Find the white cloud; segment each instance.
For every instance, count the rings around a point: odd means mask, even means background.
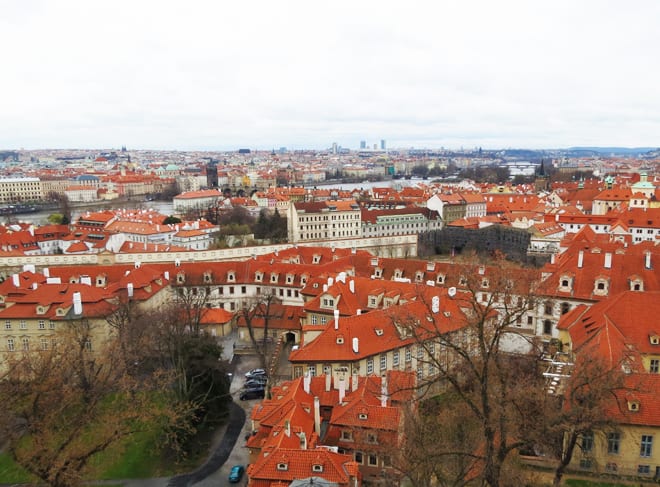
[[[1,4],[0,27],[5,47],[1,88],[0,147],[110,147],[191,148],[280,147],[327,147],[334,141],[354,148],[360,140],[388,139],[388,145],[456,146],[461,145],[548,147],[575,145],[656,145],[660,126],[660,88],[655,51],[660,35],[655,25],[660,5],[652,0],[625,3],[618,1],[560,1],[362,2],[256,1],[246,2],[121,0],[110,2],[24,0]]]

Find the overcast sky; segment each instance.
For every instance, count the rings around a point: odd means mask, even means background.
[[[0,149],[73,148],[108,148],[151,149],[326,148],[334,143],[356,149],[361,139],[372,145],[386,138],[388,147],[508,147],[547,148],[577,146],[660,146],[660,1],[520,0],[349,1],[149,0],[0,0],[0,89]]]

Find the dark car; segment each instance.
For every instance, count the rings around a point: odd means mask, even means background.
[[[262,379],[260,378],[252,378],[254,379],[247,380],[244,385],[244,388],[257,388],[262,387],[262,388],[266,385],[267,381],[266,377]]]
[[[243,466],[241,465],[234,465],[232,468],[228,477],[229,482],[232,483],[238,483],[241,479],[243,475],[245,470]]]
[[[239,396],[240,400],[259,399],[263,399],[265,396],[265,390],[262,386],[257,388],[250,388],[243,390]]]

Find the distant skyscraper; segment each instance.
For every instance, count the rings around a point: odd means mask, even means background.
[[[380,144],[380,149],[382,150],[386,150],[386,141],[385,139],[381,139]]]
[[[362,140],[361,142],[360,140],[360,149],[362,150],[366,149],[366,141]]]
[[[333,142],[332,147],[332,152],[333,154],[337,154],[338,152],[338,144],[335,142]]]

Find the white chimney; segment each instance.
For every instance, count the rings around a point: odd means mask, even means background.
[[[555,221],[558,222],[559,222],[559,213],[555,214]]]
[[[307,372],[304,377],[303,381],[303,385],[304,391],[308,394],[310,393],[311,375],[310,377],[309,372]]]
[[[355,284],[354,280],[350,280],[349,283],[349,289],[352,294],[355,294]]]
[[[584,255],[584,251],[582,250],[580,250],[578,256],[577,268],[582,268],[583,266]]]
[[[331,388],[331,382],[332,376],[329,372],[328,374],[325,374],[325,388],[326,392],[329,392]]]
[[[42,269],[44,270],[42,271],[43,275],[47,278],[50,277],[49,269],[47,267]]]
[[[646,269],[650,269],[652,268],[651,263],[651,252],[649,251],[647,251],[645,255],[645,267]]]
[[[164,278],[169,281],[170,280],[170,276],[169,271],[165,271],[164,274]]]
[[[386,374],[383,374],[381,380],[381,406],[386,408],[387,404],[388,390],[387,383],[387,379]]]
[[[133,297],[134,290],[133,283],[128,283],[127,285],[127,289],[128,297],[131,298]]]
[[[438,296],[433,296],[432,299],[432,311],[434,314],[439,312],[440,308],[440,297]]]
[[[73,295],[73,302],[74,314],[79,315],[83,314],[82,313],[82,306],[81,293],[79,292],[74,292]]]
[[[306,436],[304,431],[299,433],[300,443],[300,449],[302,450],[306,450],[307,448],[307,441]]]
[[[362,314],[362,313],[361,309],[357,309],[356,311],[356,315],[358,315],[358,316]]]
[[[38,288],[38,283],[36,282],[34,282],[32,286],[32,289],[35,290]]]
[[[316,433],[320,436],[321,432],[321,427],[320,429],[321,424],[320,413],[320,402],[319,397],[315,396],[314,399],[314,429]]]
[[[285,420],[285,429],[284,431],[287,437],[290,437],[291,433],[290,421],[288,420],[289,419]]]
[[[12,277],[12,281],[14,286],[16,287],[20,287],[20,278],[18,274],[13,274]]]
[[[36,271],[35,266],[32,264],[25,264],[23,267],[23,271],[26,272],[30,272],[35,273]]]
[[[352,377],[351,389],[353,392],[357,390],[358,386],[358,379],[357,370],[354,370]]]
[[[550,262],[551,264],[555,264],[556,260],[556,254],[552,253],[551,256]]]
[[[358,337],[354,337],[352,340],[352,344],[353,352],[355,353],[359,353],[359,341]]]
[[[327,281],[327,285],[329,289],[334,283],[334,279],[331,277],[329,277]]]
[[[606,253],[605,254],[604,267],[608,269],[610,269],[612,266],[612,254],[608,252]]]
[[[48,277],[46,280],[46,284],[61,284],[61,278],[59,277]]]
[[[327,284],[323,284],[323,291],[324,293],[327,292],[328,288]]]
[[[89,276],[81,276],[80,281],[81,284],[83,284],[91,286],[91,277]]]
[[[433,272],[435,269],[435,262],[431,261],[430,260],[427,264],[426,268],[428,272]]]
[[[334,312],[334,329],[337,330],[339,329],[339,310],[335,309]]]
[[[339,403],[342,403],[345,397],[346,391],[346,386],[344,378],[340,378],[339,383]],[[357,377],[355,377],[356,382],[357,381]]]

